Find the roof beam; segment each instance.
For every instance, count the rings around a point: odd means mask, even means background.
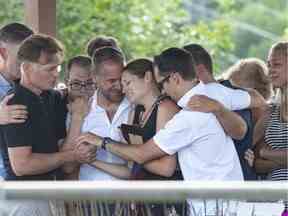
[[[37,33],[40,33],[50,35],[55,37],[57,35],[56,28],[56,0],[23,0],[24,2],[25,19],[25,23],[30,27]]]

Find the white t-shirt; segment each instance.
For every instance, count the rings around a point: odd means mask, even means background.
[[[99,136],[104,137],[109,137],[116,141],[124,141],[121,131],[118,127],[123,123],[127,123],[130,111],[131,111],[132,107],[126,98],[123,99],[118,108],[111,123],[109,119],[105,110],[97,104],[97,90],[93,96],[93,99],[90,112],[86,117],[83,124],[82,128],[82,132],[91,132]],[[79,179],[82,180],[116,180],[117,178],[98,169],[87,164],[83,164],[80,168]],[[123,159],[107,151],[101,149],[97,151],[96,158],[102,161],[112,163],[123,164],[127,163]]]
[[[153,138],[154,141],[160,149],[170,155],[177,153],[180,166],[185,180],[243,180],[243,176],[238,156],[231,137],[227,136],[221,125],[218,121],[214,114],[190,111],[185,108],[189,100],[193,95],[198,94],[207,95],[207,90],[203,84],[199,84],[190,90],[178,101],[178,105],[183,108],[183,109],[174,116]],[[232,108],[249,106],[250,100],[249,96],[244,100],[237,99],[230,103]]]
[[[216,100],[222,104],[226,108],[233,111],[235,110],[239,110],[248,108],[251,102],[251,98],[248,92],[240,89],[232,89],[225,86],[216,82],[212,82],[207,84],[203,84],[201,81],[198,85],[193,88],[193,90],[196,94],[200,94],[208,96],[208,97]],[[187,104],[190,98],[187,98],[183,103]]]

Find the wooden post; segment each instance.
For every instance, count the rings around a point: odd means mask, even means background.
[[[56,37],[56,0],[23,0],[24,1],[25,19],[25,23],[30,27],[37,33],[41,33],[50,35]]]

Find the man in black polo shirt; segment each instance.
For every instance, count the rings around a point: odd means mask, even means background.
[[[4,135],[4,159],[7,170],[7,180],[54,180],[62,177],[59,168],[66,163],[79,160],[88,162],[95,157],[95,152],[88,148],[75,149],[71,149],[70,145],[64,145],[70,143],[72,135],[67,137],[62,149],[59,151],[58,144],[58,140],[65,136],[65,130],[64,111],[58,108],[61,102],[59,94],[52,90],[58,78],[58,67],[61,63],[63,58],[63,50],[59,42],[52,37],[41,35],[34,35],[24,41],[18,51],[17,58],[21,62],[21,79],[19,85],[15,84],[13,92],[14,96],[9,102],[10,105],[15,104],[21,104],[27,106],[28,118],[24,123],[16,124],[10,124],[1,127]],[[72,125],[76,126],[69,129],[73,132],[77,128],[82,121],[83,115],[77,115],[80,113],[74,112],[75,114],[72,118]]]

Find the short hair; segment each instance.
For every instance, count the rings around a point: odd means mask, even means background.
[[[183,48],[187,51],[192,55],[196,65],[203,64],[212,75],[213,72],[213,64],[211,56],[207,50],[205,48],[198,44],[192,44],[194,43],[186,45]]]
[[[97,36],[89,41],[87,45],[86,51],[87,51],[88,56],[92,57],[95,51],[96,50],[102,47],[106,47],[107,46],[117,48],[119,48],[117,44],[117,40],[115,38],[111,37],[101,36]]]
[[[196,75],[193,58],[190,53],[180,48],[176,48],[172,47],[174,48],[169,48],[163,51],[161,54],[154,57],[154,65],[158,67],[160,75],[163,76],[167,75],[172,72],[178,72],[184,80],[190,80],[195,79]]]
[[[279,42],[278,42],[272,45],[271,50],[270,48],[270,53],[273,52],[281,52],[281,55],[288,57],[288,41],[281,41]]]
[[[150,59],[144,58],[138,58],[140,59],[136,59],[129,62],[128,63],[124,68],[123,71],[127,71],[128,73],[136,76],[139,78],[144,78],[147,71],[151,72],[153,77],[154,77],[153,68],[153,63]]]
[[[5,42],[15,43],[19,43],[33,34],[33,30],[32,30],[28,27],[25,25],[18,23],[11,23],[4,26],[0,29],[0,41]]]
[[[90,57],[82,55],[77,55],[79,56],[72,57],[72,58],[68,60],[66,70],[66,79],[69,79],[70,75],[70,71],[72,67],[72,65],[75,65],[80,66],[80,67],[85,69],[90,72],[91,71],[92,61]]]
[[[98,74],[100,68],[103,63],[110,61],[121,64],[124,64],[124,57],[123,53],[119,50],[115,48],[111,47],[103,47],[98,49],[97,49],[93,55],[92,62],[92,68],[95,73]]]
[[[60,42],[51,36],[45,35],[36,34],[24,40],[19,49],[17,55],[17,59],[21,62],[25,61],[34,62],[38,62],[42,52],[53,55],[59,53],[63,56],[64,55],[64,51],[62,46]]]
[[[70,71],[72,66],[73,64],[74,66],[74,64],[84,68],[91,69],[92,61],[90,57],[82,55],[77,55],[79,56],[72,57],[72,58],[68,60],[67,65],[67,70]]]
[[[272,93],[272,85],[269,78],[268,73],[268,69],[266,65],[262,60],[255,58],[249,58],[245,59],[242,59],[228,69],[225,75],[227,79],[231,80],[237,84],[237,81],[241,80],[241,81],[246,83],[246,87],[252,88],[257,90],[266,100],[269,99]]]

